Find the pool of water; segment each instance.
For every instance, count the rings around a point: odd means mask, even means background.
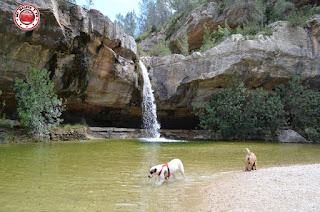
[[[306,144],[285,144],[254,142],[202,142],[160,143],[143,142],[135,140],[101,140],[97,141],[20,144],[0,145],[0,211],[164,211],[195,211],[200,210],[207,205],[203,188],[223,172],[244,170],[244,162],[246,153],[245,146],[257,154],[258,161],[258,168],[296,164],[303,164],[320,163],[320,145]],[[179,172],[176,181],[170,179],[160,186],[155,185],[159,177],[147,178],[150,166],[168,162],[175,158],[180,158],[184,165],[186,176],[185,180]]]

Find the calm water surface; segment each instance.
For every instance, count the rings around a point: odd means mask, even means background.
[[[258,168],[296,164],[303,164],[320,163],[320,145],[304,144],[284,144],[249,142],[198,142],[176,143],[146,143],[134,140],[101,140],[97,141],[0,145],[0,211],[164,211],[194,211],[201,210],[206,204],[204,191],[203,187],[219,176],[220,172],[244,170],[245,146],[257,154],[258,161]],[[175,158],[180,158],[184,164],[187,179],[183,180],[182,175],[178,172],[176,182],[171,179],[160,186],[155,185],[159,176],[154,176],[151,180],[147,177],[150,166],[168,162]]]

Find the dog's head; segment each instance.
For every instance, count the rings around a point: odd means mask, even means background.
[[[150,171],[148,177],[151,178],[153,177],[153,174],[157,172],[157,168],[153,167],[150,167]]]

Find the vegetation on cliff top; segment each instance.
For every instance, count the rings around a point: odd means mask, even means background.
[[[248,20],[242,25],[232,29],[228,29],[228,36],[235,33],[244,35],[250,39],[254,39],[257,33],[261,32],[266,35],[271,35],[273,31],[267,25],[280,20],[289,21],[292,26],[305,26],[307,20],[311,18],[316,14],[320,14],[320,7],[316,7],[315,4],[307,4],[301,7],[297,7],[291,2],[287,0],[267,1],[269,0],[255,0],[253,5],[248,1],[244,2],[237,0],[224,0],[220,1],[212,0],[143,0],[140,4],[140,9],[141,15],[137,16],[134,12],[130,12],[125,16],[118,15],[116,23],[123,27],[127,33],[137,37],[135,41],[139,42],[147,37],[152,32],[156,32],[163,27],[166,29],[165,34],[165,41],[169,40],[172,35],[181,28],[188,18],[192,10],[208,2],[217,2],[218,7],[217,10],[220,14],[224,12],[226,8],[230,7],[237,4],[247,4],[248,10],[251,11],[248,15]],[[225,31],[226,33],[225,26],[214,29],[203,26],[206,33],[204,38],[203,45],[200,50],[203,51],[218,44],[226,38]],[[168,44],[166,47],[171,48],[171,51],[173,51],[172,47]],[[224,31],[224,36],[220,36],[223,29]]]

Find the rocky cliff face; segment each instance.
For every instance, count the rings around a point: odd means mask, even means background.
[[[254,9],[254,0],[247,0],[245,1],[215,1],[207,3],[193,10],[189,16],[184,20],[183,16],[180,16],[177,21],[179,24],[178,30],[174,31],[172,34],[168,34],[168,31],[170,31],[170,24],[161,29],[161,31],[152,33],[145,39],[140,42],[139,45],[142,51],[147,52],[151,50],[154,45],[158,44],[159,40],[167,40],[171,45],[171,49],[175,52],[180,52],[179,42],[186,32],[188,38],[189,50],[191,51],[199,49],[203,44],[203,37],[205,34],[205,27],[207,27],[211,32],[217,29],[219,25],[224,27],[226,22],[232,28],[236,28],[237,26],[241,26],[248,20],[252,19],[251,15]]]
[[[192,114],[193,106],[202,107],[210,100],[212,93],[217,92],[234,76],[241,78],[246,84],[250,88],[262,87],[268,90],[274,89],[276,85],[289,79],[292,73],[296,73],[300,74],[310,81],[312,87],[316,89],[320,88],[319,84],[320,76],[320,60],[318,44],[319,42],[319,21],[320,15],[309,22],[310,28],[306,29],[298,27],[291,27],[285,22],[277,22],[270,26],[275,30],[272,36],[265,36],[261,35],[255,40],[248,40],[241,35],[233,35],[222,43],[207,52],[203,53],[196,52],[189,56],[185,57],[181,55],[172,55],[161,57],[147,57],[143,59],[150,72],[150,75],[154,83],[158,109],[160,116],[189,117],[191,120],[194,115]]]
[[[234,1],[236,2],[227,1],[227,4],[223,4],[219,1],[214,2],[210,2],[200,7],[193,10],[190,15],[181,28],[171,35],[169,39],[173,47],[174,48],[179,49],[178,40],[182,37],[184,33],[187,33],[188,37],[189,50],[191,51],[199,49],[203,43],[203,37],[205,33],[205,26],[212,31],[216,30],[220,24],[223,28],[225,25],[225,20],[231,28],[235,28],[238,26],[242,26],[244,22],[251,19],[251,15],[254,9],[254,0],[247,0],[245,1]]]
[[[24,31],[16,27],[12,18],[14,13],[18,6],[25,3],[24,1],[1,0],[0,16],[1,20],[0,41],[1,51],[8,54],[10,61],[6,66],[6,71],[1,70],[0,81],[0,89],[4,91],[3,97],[7,103],[7,109],[13,109],[15,103],[11,87],[16,77],[24,79],[27,74],[27,67],[31,65],[37,56],[39,57],[39,68],[44,67],[51,71],[52,79],[55,83],[55,90],[60,96],[67,100],[68,108],[65,118],[78,119],[84,118],[86,114],[97,121],[109,120],[111,125],[117,125],[123,115],[127,118],[128,114],[140,121],[140,93],[138,89],[138,76],[135,70],[136,44],[133,37],[126,35],[123,30],[106,18],[97,10],[86,10],[79,6],[74,5],[61,0],[28,1],[39,9],[41,16],[40,24],[32,31]]]
[[[65,119],[80,122],[83,117],[91,125],[104,125],[126,127],[140,127],[141,119],[141,85],[135,62],[136,58],[136,44],[133,38],[127,35],[117,26],[107,19],[97,10],[88,11],[78,6],[67,3],[62,0],[29,1],[40,10],[41,16],[40,26],[29,32],[23,31],[16,27],[12,19],[15,10],[23,1],[1,0],[0,16],[2,25],[0,29],[0,39],[1,53],[6,52],[11,60],[0,73],[0,90],[5,92],[0,98],[5,99],[7,113],[14,111],[15,103],[11,87],[16,77],[25,78],[29,67],[39,55],[39,68],[44,67],[51,71],[51,76],[55,84],[55,91],[67,101],[68,110],[65,114]],[[161,124],[165,128],[195,128],[198,120],[193,112],[193,106],[202,107],[208,103],[213,92],[218,92],[234,76],[241,77],[249,88],[263,87],[268,90],[272,90],[277,84],[288,80],[292,73],[300,74],[310,81],[312,88],[319,89],[320,73],[320,15],[308,22],[308,28],[291,27],[285,22],[278,22],[271,25],[274,30],[272,36],[258,35],[256,40],[249,40],[241,35],[234,35],[212,49],[204,53],[195,52],[191,55],[186,57],[176,54],[163,57],[147,57],[142,60],[148,67],[155,91],[157,106]],[[197,8],[182,28],[187,28],[191,49],[199,48],[202,42],[204,24],[214,26],[222,25],[227,17],[235,25],[241,25],[247,18],[251,0],[236,5],[222,9],[214,2],[209,3],[206,8]],[[150,41],[155,43],[165,37],[165,32],[159,32],[157,38]],[[178,38],[181,31],[177,31],[172,36],[172,43]],[[152,49],[152,45],[145,44],[146,48]]]
[[[230,28],[234,29],[239,26],[241,27],[245,22],[253,19],[253,14],[255,10],[255,0],[233,1],[223,1],[215,0],[217,1],[212,1],[192,10],[189,16],[185,20],[181,15],[178,19],[179,26],[177,30],[168,35],[168,31],[170,31],[170,24],[167,25],[158,32],[151,33],[148,37],[139,43],[141,50],[148,53],[154,45],[158,44],[159,40],[167,40],[171,45],[173,52],[179,53],[180,51],[179,41],[184,35],[186,33],[188,37],[189,50],[192,51],[198,50],[203,44],[203,37],[205,34],[205,25],[211,32],[217,29],[219,25],[224,29],[226,22]],[[298,8],[308,4],[315,4],[320,5],[320,1],[308,0],[289,0]],[[276,2],[273,0],[268,0],[269,3]]]

